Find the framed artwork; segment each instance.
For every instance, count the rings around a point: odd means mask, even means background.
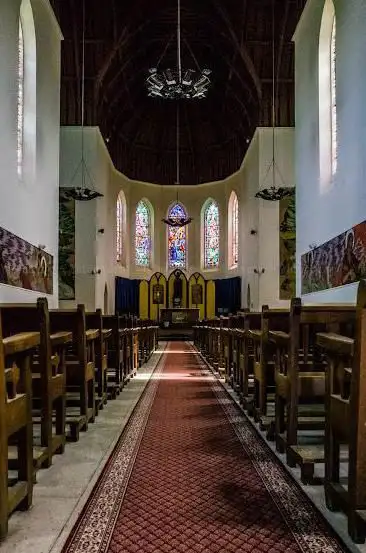
[[[53,294],[53,256],[3,228],[0,228],[0,283],[24,289],[36,291],[45,294]]]
[[[154,285],[153,286],[153,304],[163,304],[164,302],[164,286],[160,284],[156,284]]]
[[[192,304],[198,305],[203,303],[203,288],[201,284],[195,284],[191,286],[192,292]]]

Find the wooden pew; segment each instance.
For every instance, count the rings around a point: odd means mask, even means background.
[[[219,353],[219,366],[218,368],[220,375],[224,377],[226,382],[229,382],[229,366],[230,362],[229,357],[229,318],[224,316],[220,316],[219,321],[219,341],[218,345]]]
[[[85,306],[79,304],[75,310],[50,310],[50,317],[51,333],[66,331],[71,331],[73,338],[72,345],[68,348],[66,356],[66,380],[67,384],[66,409],[66,422],[70,431],[66,438],[78,442],[80,430],[86,431],[89,423],[94,423],[96,414],[95,397],[95,343],[99,335],[99,329],[86,329]]]
[[[122,337],[124,360],[123,364],[124,370],[124,384],[127,384],[134,375],[134,363],[133,346],[134,348],[133,339],[133,321],[131,317],[124,316],[120,317],[122,332]]]
[[[103,328],[103,318],[101,309],[98,309],[94,312],[89,312],[85,313],[86,327],[87,331],[93,331],[97,330],[98,334],[94,342],[95,352],[95,382],[96,380],[95,411],[96,415],[102,410],[107,402],[107,379],[108,357],[108,341],[112,333],[111,328]]]
[[[123,350],[124,345],[124,341],[122,337],[124,331],[121,325],[121,318],[117,315],[103,315],[103,326],[106,328],[111,329],[111,333],[108,350],[107,373],[107,389],[109,397],[112,399],[119,395],[124,386],[124,370],[125,354]]]
[[[65,392],[66,386],[65,363],[65,355],[67,344],[72,341],[72,333],[65,331],[51,334],[47,298],[39,298],[36,305],[29,304],[23,305],[6,305],[0,306],[0,314],[3,326],[3,336],[10,336],[22,332],[40,332],[40,344],[32,358],[31,370],[32,374],[32,385],[33,441],[33,463],[36,470],[42,467],[49,467],[52,463],[52,458],[55,453],[63,453],[66,439],[65,434]],[[9,468],[16,468],[18,462],[17,457],[9,459]],[[36,432],[39,426],[40,432]]]
[[[261,332],[262,316],[262,312],[245,312],[240,322],[239,349],[239,372],[240,400],[244,408],[248,410],[249,415],[253,416],[254,398],[254,368],[255,360],[260,358],[260,340],[255,341],[253,337],[256,333]]]
[[[230,380],[232,388],[238,393],[240,392],[239,356],[240,340],[240,332],[243,319],[243,316],[239,314],[229,316],[229,357],[230,361],[229,365],[230,371]]]
[[[32,412],[32,382],[31,363],[32,353],[40,344],[40,332],[25,332],[7,337],[3,339],[1,317],[0,319],[0,538],[4,538],[7,534],[8,528],[8,517],[15,509],[26,510],[32,505],[33,481]],[[18,466],[16,482],[12,482],[8,475],[8,439],[16,440],[18,459]]]
[[[348,532],[355,543],[364,543],[366,535],[366,412],[365,404],[366,392],[366,282],[361,280],[358,289],[354,336],[350,338],[347,334],[321,333],[317,334],[317,344],[326,354],[327,363],[326,378],[326,414],[325,437],[325,475],[324,486],[327,507],[333,511],[341,510],[348,515]],[[342,448],[348,445],[348,476],[346,485],[341,480],[341,474]]]
[[[324,462],[323,436],[318,432],[324,430],[325,412],[325,366],[324,359],[316,345],[316,332],[331,330],[338,331],[355,319],[355,306],[333,305],[302,306],[300,298],[294,298],[291,303],[290,322],[289,332],[269,331],[269,338],[276,346],[275,400],[275,417],[276,447],[281,452],[286,451],[287,463],[291,466],[300,465],[302,482],[308,483],[313,481],[315,463]],[[306,441],[299,439],[299,430],[310,432]],[[353,332],[351,327],[347,332]]]
[[[248,329],[248,335],[253,341],[254,365],[254,390],[253,413],[255,420],[260,423],[261,430],[268,430],[267,435],[268,439],[274,439],[274,363],[275,349],[273,344],[269,339],[269,333],[272,331],[281,331],[288,332],[289,324],[289,310],[285,309],[269,309],[267,305],[262,306],[261,321],[261,331]],[[268,413],[268,407],[272,409]]]
[[[131,376],[135,376],[137,372],[138,368],[140,368],[139,349],[139,323],[137,317],[132,317],[132,341],[133,363],[133,375]]]

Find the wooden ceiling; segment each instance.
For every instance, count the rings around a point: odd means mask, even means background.
[[[291,127],[294,123],[294,50],[291,38],[304,6],[304,0],[181,0],[182,64],[185,68],[207,67],[212,70],[212,85],[205,100],[180,100],[180,184],[194,184],[222,179],[238,170],[256,126],[271,126],[272,81],[272,1],[275,5],[275,57],[276,125]],[[145,83],[149,68],[156,66],[160,59],[160,69],[176,66],[176,0],[85,0],[86,17],[85,40],[85,124],[99,126],[116,167],[130,178],[162,184],[174,184],[176,177],[176,102],[171,100],[160,100],[148,97]],[[82,25],[82,0],[50,0],[64,35],[62,49],[61,125],[76,125],[81,123]]]

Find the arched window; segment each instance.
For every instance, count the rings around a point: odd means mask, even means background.
[[[331,39],[330,58],[331,86],[331,152],[332,174],[333,176],[336,172],[337,168],[338,141],[337,143],[337,115],[336,92],[336,19],[334,15],[333,20]]]
[[[232,190],[230,197],[228,207],[228,252],[229,268],[232,269],[238,267],[238,242],[239,230],[238,207],[238,199],[236,193]]]
[[[169,268],[186,268],[187,258],[187,226],[178,227],[168,226],[168,264]],[[179,203],[175,203],[170,209],[167,216],[174,219],[178,219],[183,217],[187,217],[186,209]]]
[[[204,210],[203,219],[204,259],[204,268],[207,269],[219,267],[220,250],[219,245],[220,236],[219,217],[219,211],[217,203],[215,201],[211,200],[206,206]]]
[[[125,251],[125,239],[126,217],[126,202],[124,194],[121,190],[117,198],[116,209],[116,261],[124,266],[126,258]]]
[[[17,107],[17,168],[18,176],[21,177],[23,172],[23,150],[24,128],[24,39],[21,18],[19,18],[18,43],[18,84]]]
[[[334,4],[332,0],[326,0],[324,5],[319,38],[319,151],[320,190],[325,193],[331,186],[337,170],[338,140],[337,133],[336,70],[336,20]]]
[[[137,205],[135,219],[135,262],[136,266],[145,267],[149,267],[151,259],[151,215],[149,205],[142,199]]]

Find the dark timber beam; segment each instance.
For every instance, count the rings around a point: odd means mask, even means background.
[[[72,32],[73,36],[74,52],[75,71],[76,79],[76,93],[77,117],[77,121],[80,116],[80,125],[81,123],[81,74],[80,70],[81,66],[81,61],[79,45],[78,28],[77,26],[75,0],[69,0],[69,13],[71,14]]]
[[[219,0],[213,0],[215,5],[216,9],[220,15],[226,26],[232,41],[246,66],[249,73],[254,83],[257,93],[259,100],[262,96],[262,89],[260,80],[257,72],[253,62],[244,44],[240,44],[229,17],[227,13],[222,6]]]

